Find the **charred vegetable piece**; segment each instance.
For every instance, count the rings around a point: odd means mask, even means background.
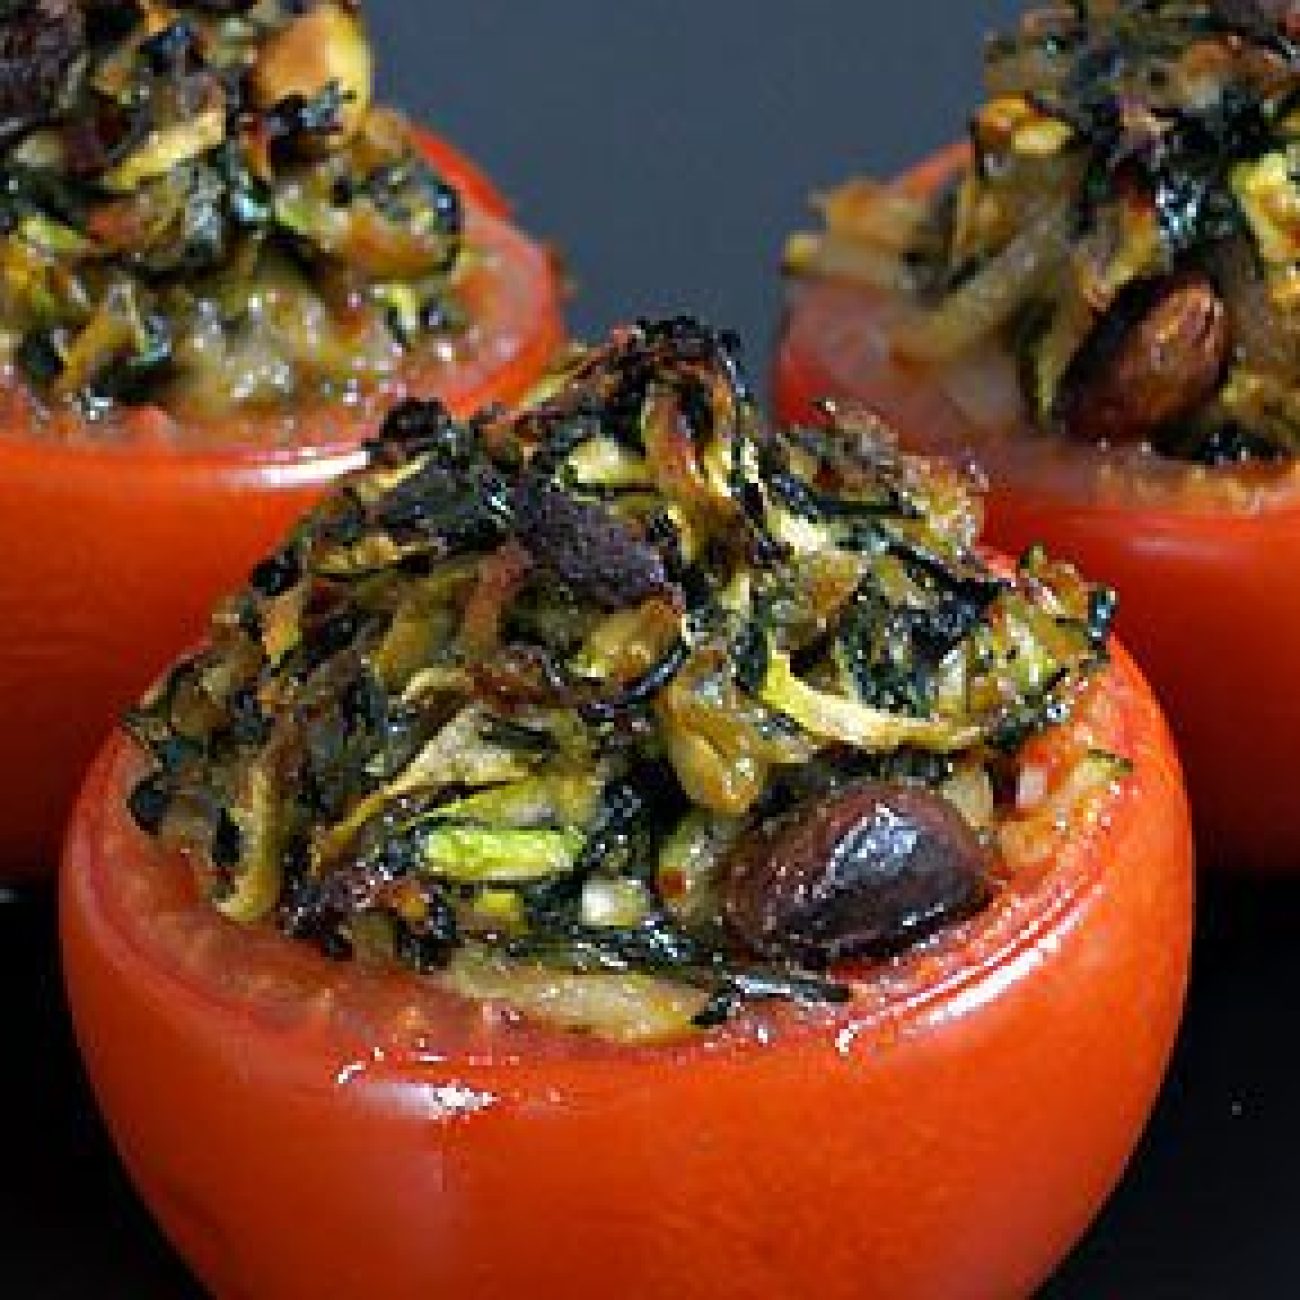
[[[49,119],[55,112],[74,63],[82,53],[85,37],[83,15],[75,0],[32,0],[28,3],[9,2],[0,11],[0,142],[7,141]]]
[[[530,477],[521,484],[515,499],[516,527],[521,543],[536,563],[552,572],[577,596],[610,611],[667,592],[668,582],[660,553],[648,542],[641,539],[609,511],[597,503],[576,501],[551,483]]]
[[[1294,5],[1258,0],[1098,0],[1032,9],[1017,31],[990,41],[986,59],[988,97],[971,124],[972,159],[949,186],[929,200],[857,180],[822,201],[826,231],[795,236],[786,255],[790,273],[861,281],[898,300],[902,308],[893,339],[900,354],[937,369],[1002,353],[1018,362],[1028,417],[1045,429],[1090,442],[1147,443],[1166,456],[1208,463],[1293,456],[1297,447],[1297,410],[1280,396],[1300,372],[1300,27]]]
[[[854,958],[879,957],[903,950],[945,924],[975,912],[986,895],[987,851],[957,809],[940,794],[912,786],[865,782],[812,807],[800,806],[775,824],[761,828],[739,847],[727,875],[723,907],[729,927],[756,954],[796,957],[814,967]]]
[[[372,100],[372,57],[358,7],[343,0],[78,4],[68,0],[36,0],[0,7],[0,360],[13,362],[39,403],[75,405],[97,418],[116,404],[149,402],[206,415],[234,406],[277,404],[303,397],[344,396],[389,377],[413,350],[443,345],[465,315],[456,301],[463,227],[459,195],[423,162],[409,124]],[[149,365],[104,324],[99,307],[111,295],[130,298],[166,348],[149,349]]]
[[[625,1039],[721,1022],[752,1000],[828,1003],[850,996],[833,971],[840,959],[890,955],[978,907],[990,894],[985,872],[1020,743],[1066,716],[1089,673],[1103,661],[1114,599],[1035,550],[1011,573],[993,572],[975,549],[980,505],[959,473],[904,456],[872,422],[777,432],[757,412],[731,337],[676,319],[625,331],[555,375],[523,410],[458,423],[434,403],[407,403],[391,413],[363,471],[338,486],[215,618],[209,647],[177,667],[130,720],[152,761],[129,805],[142,829],[193,851],[216,904],[243,923],[275,924],[337,956],[378,954],[432,972],[450,987]]]

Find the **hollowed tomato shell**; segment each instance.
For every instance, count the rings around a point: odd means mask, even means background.
[[[1119,632],[1149,676],[1168,713],[1187,770],[1201,859],[1217,866],[1260,872],[1300,871],[1300,818],[1296,818],[1294,787],[1300,772],[1300,693],[1288,684],[1300,655],[1300,589],[1293,578],[1300,551],[1300,466],[1199,469],[1078,445],[1009,426],[1003,440],[972,434],[970,423],[933,377],[891,355],[882,297],[869,289],[831,282],[793,283],[775,371],[776,408],[787,421],[811,418],[820,399],[848,399],[873,407],[894,425],[907,448],[953,455],[969,452],[988,469],[991,479],[985,537],[1011,554],[1039,541],[1120,592]],[[939,153],[900,183],[923,192],[939,186],[966,159],[964,148]]]
[[[13,391],[0,399],[0,775],[0,880],[53,875],[63,825],[83,773],[102,737],[181,646],[201,635],[215,600],[242,584],[255,561],[277,542],[330,480],[359,462],[358,444],[375,431],[380,408],[317,404],[296,415],[298,440],[277,447],[270,426],[277,417],[233,416],[234,428],[214,426],[161,435],[167,417],[147,409],[136,413],[119,433],[62,440],[32,428],[25,397]],[[463,189],[468,243],[486,254],[468,275],[464,290],[475,329],[472,343],[450,363],[436,363],[404,374],[391,395],[441,396],[459,414],[524,395],[562,343],[561,288],[549,255],[506,221],[504,202],[479,172],[444,143],[426,135],[423,147],[449,180]]]
[[[1079,829],[1033,883],[1007,890],[982,917],[890,967],[867,973],[853,1004],[830,1013],[774,1012],[763,1022],[673,1045],[630,1048],[524,1023],[442,992],[417,975],[334,964],[274,932],[239,930],[194,898],[190,872],[131,826],[122,798],[140,762],[123,739],[103,751],[83,790],[66,847],[61,901],[65,969],[76,1031],[98,1099],[129,1172],[170,1238],[219,1300],[412,1300],[563,1296],[570,1300],[795,1300],[991,1300],[1030,1293],[1078,1237],[1120,1174],[1159,1087],[1183,1002],[1191,924],[1190,834],[1179,769],[1155,701],[1120,651],[1103,681],[1114,743],[1135,762],[1099,820]]]

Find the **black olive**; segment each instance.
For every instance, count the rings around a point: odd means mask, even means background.
[[[948,800],[923,787],[870,781],[844,789],[814,806],[805,806],[754,833],[739,845],[728,868],[722,901],[727,924],[739,942],[768,959],[792,960],[817,968],[853,958],[880,958],[903,951],[944,925],[973,914],[987,898],[987,853],[974,832]]]

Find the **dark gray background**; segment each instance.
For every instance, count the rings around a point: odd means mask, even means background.
[[[802,4],[769,0],[548,0],[475,0],[455,8],[425,0],[370,0],[386,90],[489,167],[531,228],[555,240],[568,256],[580,289],[571,315],[577,330],[593,335],[630,316],[687,310],[741,330],[758,362],[773,330],[780,298],[774,270],[785,233],[807,219],[806,195],[858,169],[890,174],[960,131],[977,91],[981,34],[1020,11],[1010,0],[803,0]]]
[[[859,169],[888,174],[957,133],[977,91],[979,34],[1017,12],[1009,0],[803,0],[641,0],[477,0],[450,6],[427,0],[370,0],[387,92],[481,161],[517,203],[522,221],[566,250],[579,290],[571,320],[591,336],[635,315],[691,310],[744,332],[757,371],[766,359],[779,312],[778,255],[784,233],[805,219],[805,193]],[[1203,892],[1200,953],[1190,1014],[1170,1084],[1129,1176],[1096,1227],[1044,1294],[1050,1300],[1123,1296],[1135,1300],[1271,1300],[1300,1293],[1292,1258],[1300,1201],[1294,1169],[1300,1138],[1289,1044],[1300,980],[1298,888],[1217,882]],[[63,1018],[54,952],[52,900],[38,895],[0,901],[0,1000],[6,1024],[0,1052],[0,1105],[5,1163],[0,1169],[0,1295],[15,1300],[195,1300],[197,1291],[157,1236],[118,1172],[80,1080]]]

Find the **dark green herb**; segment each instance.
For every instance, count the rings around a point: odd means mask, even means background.
[[[766,679],[770,665],[770,639],[772,635],[773,603],[761,594],[754,598],[753,615],[740,631],[733,650],[736,680],[741,689],[751,696],[757,695]]]

